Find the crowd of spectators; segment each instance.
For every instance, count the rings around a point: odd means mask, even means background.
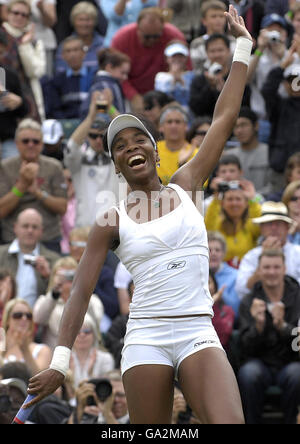
[[[215,105],[229,73],[236,41],[227,33],[224,11],[233,3],[255,39],[242,106],[231,136],[224,147],[223,155],[203,191],[203,214],[207,230],[210,253],[210,292],[214,301],[214,325],[236,373],[247,423],[264,422],[265,395],[269,387],[277,386],[281,399],[282,422],[296,424],[300,398],[300,362],[299,357],[300,297],[300,2],[296,0],[67,0],[0,0],[0,355],[0,424],[9,422],[26,395],[26,386],[31,375],[49,366],[64,306],[68,300],[75,272],[88,240],[89,231],[99,215],[126,196],[127,188],[124,178],[117,175],[112,159],[103,147],[103,139],[110,121],[120,113],[131,112],[147,118],[160,136],[158,147],[160,162],[156,170],[165,186],[177,169],[196,154],[212,122]],[[110,250],[91,298],[87,313],[73,348],[69,374],[62,388],[39,404],[28,420],[34,423],[129,423],[129,417],[120,372],[121,353],[134,285],[127,270]],[[184,400],[180,388],[175,387],[173,423],[200,423]]]

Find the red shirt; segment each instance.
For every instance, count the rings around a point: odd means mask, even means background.
[[[137,23],[132,23],[121,28],[114,36],[111,43],[111,47],[116,49],[128,55],[131,60],[131,70],[128,77],[128,80],[123,83],[123,90],[126,97],[130,100],[137,94],[143,94],[154,89],[154,83],[155,75],[159,72],[169,70],[165,60],[164,51],[167,44],[174,39],[181,40],[185,42],[185,38],[182,32],[172,25],[167,23],[164,26],[163,33],[161,37],[154,46],[150,48],[142,46],[137,34]]]

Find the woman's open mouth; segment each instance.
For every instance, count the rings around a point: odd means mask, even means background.
[[[146,162],[146,158],[142,155],[139,154],[139,155],[132,156],[128,161],[128,166],[133,169],[136,170],[142,168]]]

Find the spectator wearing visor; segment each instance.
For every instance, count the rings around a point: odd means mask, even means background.
[[[64,163],[71,173],[77,202],[75,227],[91,226],[95,222],[97,214],[105,211],[118,201],[119,186],[119,181],[112,161],[107,151],[104,151],[103,142],[104,134],[108,125],[107,121],[98,116],[97,103],[99,91],[95,91],[92,96],[88,114],[84,121],[80,124],[71,136],[67,143],[67,147],[64,158]]]

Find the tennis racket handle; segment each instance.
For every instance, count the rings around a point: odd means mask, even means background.
[[[35,407],[35,405],[26,409],[23,408],[23,406],[33,399],[36,395],[28,395],[25,400],[14,419],[12,423],[13,424],[25,424],[26,421]]]

